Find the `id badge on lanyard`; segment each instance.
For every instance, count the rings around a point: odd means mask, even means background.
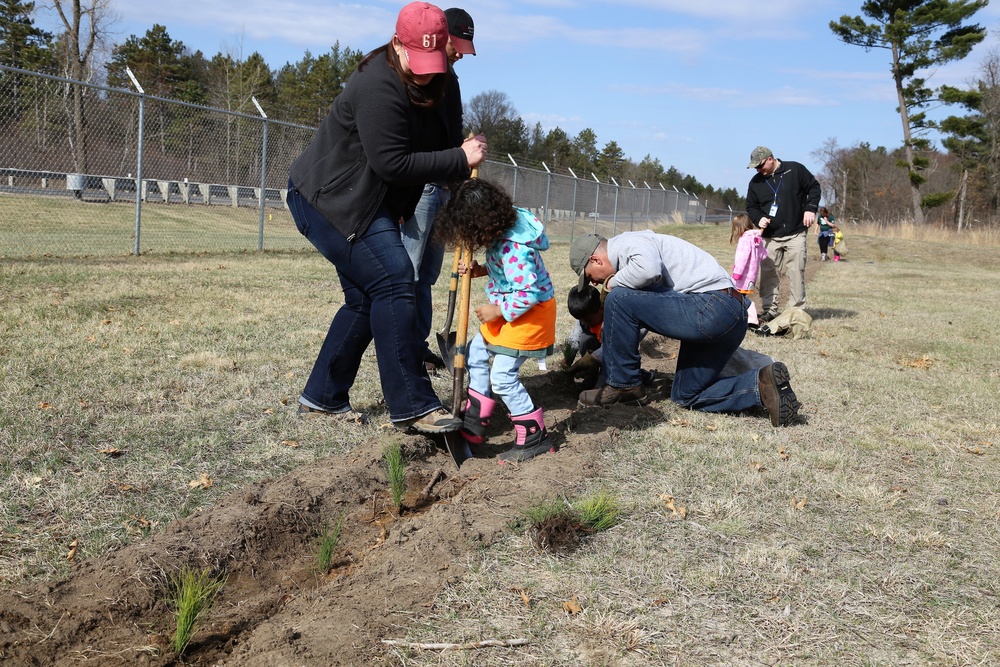
[[[784,172],[781,176],[779,179],[778,186],[773,188],[770,183],[771,182],[765,181],[765,182],[775,195],[775,198],[769,210],[768,218],[774,218],[778,211],[778,206],[777,197],[783,180]]]

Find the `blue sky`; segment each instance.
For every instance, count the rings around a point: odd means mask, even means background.
[[[585,0],[462,0],[458,5],[474,16],[478,57],[468,56],[457,65],[465,101],[486,90],[504,91],[529,127],[539,121],[546,131],[558,125],[572,137],[588,126],[596,133],[599,147],[614,139],[633,161],[649,155],[712,186],[736,189],[742,194],[752,173],[745,166],[755,145],[768,144],[779,158],[802,162],[818,173],[821,164],[813,154],[829,138],[846,147],[864,141],[893,148],[901,143],[902,132],[889,70],[889,52],[848,46],[834,38],[827,25],[844,14],[860,14],[861,0],[618,0],[614,3]],[[366,52],[390,39],[402,0],[346,3],[335,0],[170,0],[112,0],[111,10],[119,17],[112,29],[114,42],[145,33],[155,22],[165,26],[171,37],[210,56],[220,51],[244,57],[258,50],[273,68],[300,60],[307,49],[318,56],[339,40],[341,46]],[[999,48],[993,31],[1000,28],[999,2],[977,13],[975,20],[992,33],[966,60],[934,71],[929,84],[967,85],[988,51]],[[52,24],[41,12],[37,22],[44,27]]]

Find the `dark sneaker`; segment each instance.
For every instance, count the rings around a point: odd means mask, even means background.
[[[629,388],[620,388],[606,385],[599,388],[585,391],[579,395],[578,407],[600,407],[620,403],[639,405],[647,405],[650,400],[646,393],[645,388],[641,385]]]
[[[309,418],[318,417],[327,417],[337,421],[348,423],[364,424],[368,424],[368,418],[366,414],[350,409],[339,412],[331,412],[310,407],[300,403],[298,409],[297,413],[299,417]]]
[[[427,350],[424,357],[423,362],[428,373],[433,374],[439,371],[446,369],[446,365],[443,359],[439,356]]]
[[[649,371],[641,368],[642,384],[646,391],[647,395],[651,398],[655,397],[660,398],[667,396],[670,392],[672,381],[672,377],[664,373],[657,371]]]
[[[766,312],[758,317],[759,323],[763,325],[773,320],[778,316],[779,312]]]
[[[801,405],[798,401],[790,385],[790,375],[786,366],[779,361],[760,369],[758,379],[759,391],[762,405],[767,410],[773,427],[787,426],[795,417]]]
[[[392,423],[396,428],[402,430],[412,429],[424,434],[435,434],[459,431],[463,423],[461,418],[453,416],[452,413],[442,408],[436,410],[421,417]]]

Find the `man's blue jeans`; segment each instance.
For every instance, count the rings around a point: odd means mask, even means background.
[[[345,304],[336,312],[301,397],[318,408],[332,412],[340,412],[350,407],[348,394],[356,378],[364,352],[374,340],[382,389],[392,422],[423,416],[441,407],[422,361],[422,341],[415,336],[416,316],[412,266],[401,242],[398,221],[390,218],[383,206],[368,229],[351,243],[289,183],[287,202],[298,229],[336,268],[344,294]]]
[[[684,407],[709,412],[739,411],[761,405],[757,369],[734,377],[719,378],[719,374],[744,338],[747,326],[746,303],[724,291],[690,294],[673,291],[647,291],[616,287],[606,296],[604,322],[602,333],[604,374],[608,385],[627,389],[641,384],[639,343],[640,329],[644,328],[680,341],[676,370],[670,399]]]
[[[448,190],[434,183],[426,184],[413,216],[403,224],[401,229],[403,245],[410,259],[417,279],[415,287],[417,314],[417,336],[424,341],[425,352],[431,351],[426,342],[431,332],[433,311],[432,298],[432,288],[441,273],[445,250],[444,244],[432,237],[434,218],[438,210],[448,202],[451,194]]]

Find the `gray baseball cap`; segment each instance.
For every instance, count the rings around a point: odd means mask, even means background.
[[[767,146],[758,146],[750,153],[750,162],[746,168],[756,168],[765,160],[770,157],[774,157],[772,152]]]
[[[570,251],[570,262],[572,270],[578,274],[580,278],[580,288],[586,284],[585,270],[590,258],[605,237],[595,234],[588,234],[577,238],[573,241]]]

